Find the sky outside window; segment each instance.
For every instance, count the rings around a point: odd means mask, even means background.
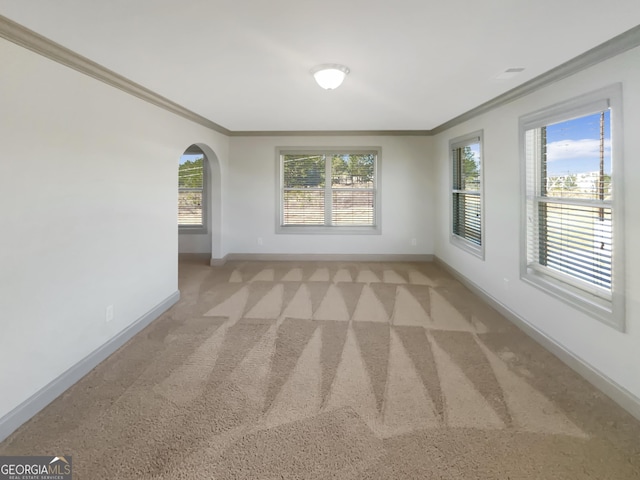
[[[547,169],[548,175],[553,176],[594,172],[600,172],[600,112],[574,119],[547,126]],[[606,110],[604,117],[604,175],[611,175],[611,144],[610,121],[610,111]]]

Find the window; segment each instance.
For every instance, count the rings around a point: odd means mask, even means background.
[[[205,172],[206,164],[204,153],[196,147],[192,145],[180,158],[179,163],[178,186],[178,220],[179,230],[184,231],[201,231],[206,228],[205,219],[205,182],[206,176]]]
[[[482,162],[482,140],[483,132],[480,131],[454,139],[450,141],[452,179],[451,230],[451,239],[452,243],[481,258],[484,258],[483,235]]]
[[[622,329],[624,318],[623,314],[622,233],[621,218],[615,200],[621,197],[621,150],[619,145],[620,119],[620,89],[618,85],[521,118],[521,137],[523,142],[525,195],[524,214],[525,241],[523,247],[522,277],[601,320]]]
[[[324,149],[298,150],[278,149],[279,193],[280,213],[277,226],[278,233],[380,233],[379,210],[379,201],[380,149]]]

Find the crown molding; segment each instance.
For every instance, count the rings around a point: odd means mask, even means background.
[[[142,86],[110,70],[99,64],[68,49],[5,17],[0,14],[0,37],[43,56],[58,63],[66,66],[166,110],[180,116],[225,135],[230,135],[230,131],[225,128]]]
[[[263,137],[286,136],[296,136],[300,137],[307,136],[430,136],[432,131],[426,130],[325,130],[308,130],[306,131],[232,131],[229,136],[236,137]]]
[[[469,120],[527,95],[544,87],[633,48],[640,46],[640,25],[633,28],[534,78],[430,130],[350,130],[274,131],[231,131],[212,121],[187,109],[176,103],[64,47],[5,17],[0,14],[0,37],[37,53],[45,57],[89,76],[175,114],[230,137],[321,136],[433,136]]]
[[[622,53],[636,47],[640,46],[640,25],[627,31],[544,73],[448,121],[436,127],[430,131],[430,135],[436,135],[482,114],[516,100],[542,88]]]

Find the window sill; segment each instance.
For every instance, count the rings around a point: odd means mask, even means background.
[[[379,235],[382,233],[380,227],[370,226],[357,227],[343,226],[283,226],[281,225],[276,227],[276,234],[300,234],[323,235]]]
[[[603,298],[569,284],[538,271],[530,267],[526,267],[525,271],[521,275],[521,279],[525,282],[577,309],[589,316],[608,325],[617,330],[625,332],[624,308],[615,308],[614,302]]]
[[[470,242],[462,237],[457,236],[452,234],[450,237],[450,243],[463,250],[475,256],[484,261],[484,247]]]
[[[180,235],[187,234],[208,234],[208,229],[204,226],[179,226],[178,228],[178,232]]]

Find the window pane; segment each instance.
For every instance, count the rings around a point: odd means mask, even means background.
[[[325,194],[324,190],[310,189],[298,189],[294,190],[284,190],[283,221],[284,225],[323,225],[325,217],[324,215],[325,209]]]
[[[482,245],[481,228],[481,200],[479,195],[459,193],[453,193],[453,233],[475,244]]]
[[[604,208],[540,202],[538,206],[539,212],[539,241],[538,248],[540,264],[604,288],[611,288],[611,273],[612,231],[611,208]]]
[[[321,154],[319,155],[284,155],[283,164],[284,188],[294,188],[325,187],[325,156]]]
[[[346,190],[334,189],[332,193],[332,224],[337,226],[358,225],[374,225],[374,194],[373,190]]]
[[[184,188],[203,189],[203,155],[183,155],[180,160],[179,167],[179,177],[178,181],[180,189]]]
[[[334,154],[332,157],[332,188],[373,188],[375,169],[375,155],[371,154]]]
[[[480,148],[480,143],[476,142],[465,146],[454,149],[453,175],[454,183],[453,187],[455,190],[480,191],[480,173],[481,169]]]
[[[180,191],[178,199],[178,225],[184,225],[195,226],[202,225],[202,192]]]
[[[611,200],[611,151],[610,110],[550,125],[542,129],[543,152],[542,185],[544,189],[542,194],[549,197]]]

